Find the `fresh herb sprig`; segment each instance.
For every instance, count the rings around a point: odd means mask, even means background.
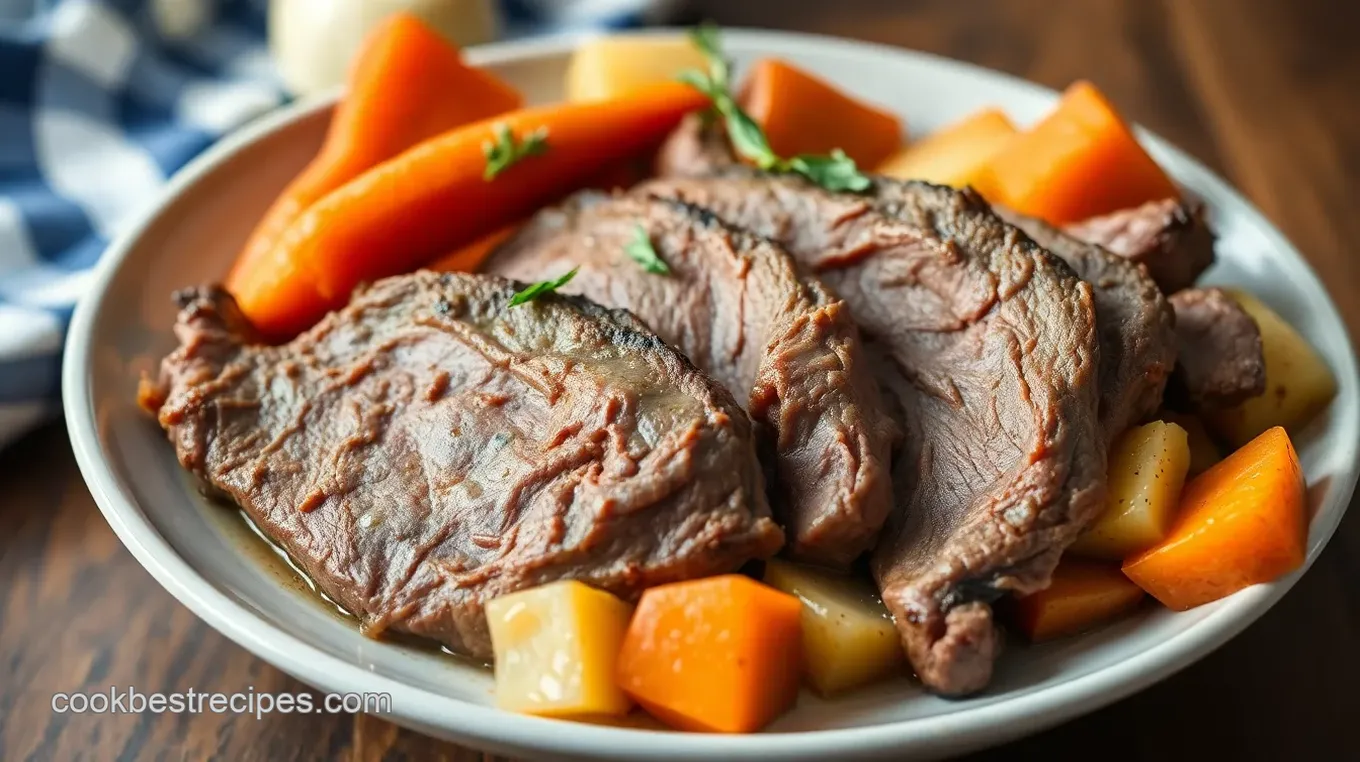
[[[797,173],[828,190],[862,192],[872,185],[869,177],[860,172],[855,162],[840,149],[835,149],[828,156],[803,155],[783,159],[775,153],[761,127],[739,106],[731,95],[730,66],[722,51],[719,29],[711,24],[703,24],[689,31],[691,41],[704,57],[708,67],[707,72],[693,69],[682,72],[679,78],[709,96],[713,104],[713,110],[723,120],[734,150],[766,171]]]
[[[545,153],[548,148],[548,132],[546,126],[538,128],[526,134],[517,142],[509,126],[503,123],[494,126],[496,140],[486,141],[482,147],[486,162],[483,176],[485,180],[490,181],[513,165],[526,158]]]
[[[515,307],[535,300],[547,293],[554,292],[572,280],[579,270],[579,266],[573,268],[563,275],[555,279],[536,282],[516,292],[509,301],[508,307]]]
[[[624,251],[631,258],[646,272],[661,275],[670,275],[670,269],[668,265],[656,251],[644,227],[639,223],[635,229],[635,239],[624,246]]]

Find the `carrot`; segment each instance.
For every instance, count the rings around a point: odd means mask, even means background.
[[[660,586],[644,591],[624,640],[617,667],[619,686],[661,721],[679,729],[718,732],[751,732],[765,725],[795,702],[801,675],[801,601],[741,575],[726,575]]]
[[[516,91],[489,73],[464,64],[457,49],[411,13],[395,13],[372,30],[358,52],[350,69],[347,95],[336,108],[321,150],[309,165],[286,187],[257,225],[228,276],[227,288],[234,293],[273,290],[268,284],[276,280],[283,289],[296,285],[279,304],[308,312],[323,301],[282,274],[258,271],[257,263],[266,258],[286,228],[314,202],[365,171],[420,142],[452,128],[518,108],[523,100]]]
[[[973,184],[988,200],[1055,224],[1064,224],[1159,199],[1179,196],[1175,185],[1138,142],[1125,122],[1100,92],[1090,82],[1077,82],[1067,89],[1056,109],[1036,126],[1009,142],[977,177]]]
[[[834,149],[840,148],[862,168],[874,167],[901,147],[903,127],[897,115],[852,98],[830,84],[778,59],[767,58],[757,61],[737,98],[745,110],[764,130],[773,151],[780,156],[789,157],[801,154],[828,154]]]
[[[475,272],[491,253],[517,231],[524,224],[524,220],[520,220],[492,232],[463,247],[441,257],[428,265],[428,269],[440,272]]]
[[[958,187],[965,186],[1018,132],[1007,116],[998,109],[989,108],[982,110],[963,120],[937,131],[892,155],[874,171],[879,174],[900,179],[914,179]]]
[[[1144,591],[1122,574],[1118,566],[1064,557],[1055,570],[1048,588],[1017,599],[1013,605],[1015,623],[1031,642],[1037,642],[1078,633],[1127,613],[1137,607],[1144,597]]]
[[[1294,449],[1284,428],[1271,428],[1193,480],[1185,489],[1179,516],[1165,541],[1126,560],[1122,569],[1129,578],[1168,607],[1182,611],[1218,599],[1253,584],[1267,582],[1300,567],[1304,560],[1307,529],[1305,506],[1305,484]]]
[[[274,248],[251,269],[264,274],[242,281],[252,286],[235,292],[244,313],[268,336],[292,335],[343,303],[354,286],[364,281],[407,271],[522,218],[537,207],[580,186],[592,178],[600,166],[638,153],[661,140],[686,113],[705,106],[707,98],[689,85],[668,82],[641,89],[615,100],[555,105],[521,110],[461,127],[424,142],[360,175],[316,202],[290,225]],[[489,163],[483,149],[502,140],[506,129],[522,147],[535,132],[546,131],[544,152],[522,158],[491,179],[484,177]],[[286,303],[311,287],[319,299],[298,304]]]

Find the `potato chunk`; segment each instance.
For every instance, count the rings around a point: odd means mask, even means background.
[[[567,98],[572,101],[587,101],[614,98],[642,86],[673,79],[684,69],[707,70],[704,58],[686,37],[678,35],[635,35],[604,37],[584,43],[574,53],[567,69],[566,82]]]
[[[632,610],[630,605],[609,594],[576,581],[561,581],[496,598],[485,605],[495,656],[496,701],[501,708],[522,713],[550,716],[596,715],[625,715],[633,703],[615,682],[616,663]]]
[[[1014,607],[1016,624],[1030,641],[1039,642],[1081,632],[1133,610],[1144,598],[1144,591],[1125,576],[1118,567],[1065,557],[1058,565],[1047,589],[1016,599]]]
[[[1162,409],[1156,416],[1161,420],[1178,425],[1186,431],[1190,455],[1190,462],[1187,476],[1192,477],[1204,472],[1223,459],[1223,453],[1208,431],[1202,419],[1197,415]]]
[[[1017,130],[1004,113],[998,109],[984,109],[962,121],[939,130],[916,142],[901,149],[876,168],[876,173],[899,179],[925,181],[962,188],[1016,135]]]
[[[905,658],[897,633],[886,609],[869,585],[833,573],[771,560],[767,565],[764,580],[767,584],[798,597],[803,603],[802,618],[804,672],[812,686],[822,695],[830,695],[850,690],[896,672]]]
[[[1337,392],[1335,378],[1326,364],[1309,343],[1291,326],[1262,302],[1246,292],[1233,289],[1228,292],[1256,322],[1260,331],[1266,372],[1266,392],[1234,408],[1209,413],[1206,417],[1211,426],[1234,447],[1240,447],[1268,429],[1278,425],[1290,429],[1304,425],[1325,408]]]
[[[1158,421],[1128,430],[1111,449],[1108,470],[1108,486],[1105,510],[1093,525],[1068,549],[1072,554],[1101,559],[1118,560],[1158,543],[1165,537],[1178,504],[1190,462],[1189,442],[1186,431],[1174,423]]]

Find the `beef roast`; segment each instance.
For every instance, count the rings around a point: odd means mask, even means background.
[[[1177,346],[1174,315],[1161,291],[1141,265],[1096,245],[1083,242],[1039,220],[997,207],[998,214],[1023,230],[1037,242],[1061,258],[1093,288],[1100,339],[1101,421],[1109,441],[1156,411],[1175,363]]]
[[[429,637],[481,658],[492,653],[482,604],[500,594],[562,578],[576,579],[629,598],[651,585],[728,571],[778,550],[783,535],[770,517],[750,424],[731,396],[625,312],[607,310],[580,298],[548,295],[523,306],[506,308],[518,284],[494,277],[422,272],[381,281],[286,346],[259,346],[229,295],[212,287],[180,293],[179,344],[141,396],[170,436],[182,464],[236,503],[313,578],[321,590],[361,619],[370,634],[390,629]]]
[[[752,418],[773,433],[778,490],[772,505],[790,533],[788,553],[802,560],[842,568],[871,547],[891,507],[890,458],[899,431],[887,415],[847,307],[815,278],[800,278],[790,257],[776,244],[725,224],[708,212],[676,200],[583,193],[559,209],[545,210],[487,260],[486,271],[518,279],[537,279],[578,267],[576,276],[564,289],[610,306],[626,308],[747,403]],[[629,248],[649,245],[670,272],[650,273],[628,255]]]
[[[1170,297],[1176,316],[1176,334],[1179,344],[1180,360],[1176,374],[1177,385],[1193,406],[1200,408],[1230,407],[1265,392],[1266,380],[1261,334],[1255,321],[1223,290],[1216,288],[1192,288],[1177,292]]]
[[[663,177],[700,176],[709,175],[737,163],[725,131],[717,120],[701,113],[687,115],[666,140],[658,151],[655,163],[656,175]]]
[[[1175,199],[1164,199],[1089,219],[1067,226],[1065,231],[1075,238],[1094,244],[1146,267],[1151,277],[1167,295],[1193,285],[1198,278],[1214,261],[1214,236],[1203,220],[1202,208]]]
[[[900,401],[908,436],[893,473],[897,507],[872,558],[872,567],[918,676],[934,691],[955,696],[983,688],[1000,645],[989,604],[1006,591],[1028,592],[1045,587],[1060,554],[1101,508],[1105,442],[1097,418],[1097,333],[1092,291],[1066,265],[997,217],[977,194],[919,183],[878,182],[870,195],[833,194],[794,177],[731,171],[720,177],[666,179],[645,184],[636,191],[684,199],[783,243],[806,269],[819,273],[846,301],[869,341],[884,354],[880,379]]]

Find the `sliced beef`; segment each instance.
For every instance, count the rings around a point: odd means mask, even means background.
[[[1176,316],[1176,334],[1179,344],[1180,360],[1176,374],[1177,384],[1193,406],[1201,408],[1231,407],[1265,392],[1266,378],[1261,336],[1257,324],[1226,292],[1217,288],[1192,288],[1177,292],[1170,297]]]
[[[1066,227],[1066,232],[1075,238],[1094,244],[1145,266],[1152,278],[1167,295],[1193,285],[1198,278],[1214,261],[1214,236],[1204,221],[1201,207],[1189,205],[1177,199],[1165,199],[1089,219]]]
[[[676,178],[647,183],[637,191],[684,199],[783,243],[805,268],[818,273],[846,300],[874,350],[881,353],[880,381],[895,393],[908,433],[893,473],[897,507],[872,557],[873,570],[915,670],[927,687],[949,696],[972,693],[987,685],[1000,644],[989,604],[1006,591],[1028,592],[1045,587],[1060,554],[1101,507],[1105,442],[1097,417],[1097,331],[1091,290],[1071,269],[1000,218],[975,193],[922,184],[879,181],[870,195],[833,194],[792,176],[762,176],[738,170],[715,178]]]
[[[747,403],[751,416],[773,434],[778,491],[773,504],[790,533],[789,554],[806,561],[842,568],[871,547],[891,507],[890,457],[899,430],[886,414],[847,307],[815,278],[799,278],[794,261],[776,244],[727,225],[703,209],[671,199],[608,196],[588,192],[558,209],[544,211],[488,259],[487,272],[525,280],[541,279],[579,266],[577,276],[563,289],[611,306],[626,308]],[[667,275],[646,271],[627,251],[644,243],[667,265]]]
[[[709,175],[738,163],[725,133],[718,122],[701,113],[695,113],[687,116],[665,141],[658,152],[655,165],[656,174],[663,177],[698,176]]]
[[[997,207],[998,214],[1024,231],[1038,243],[1061,258],[1093,288],[1100,339],[1101,421],[1109,441],[1156,411],[1161,404],[1164,390],[1176,360],[1177,346],[1174,315],[1161,291],[1142,266],[1096,245],[1083,242],[1039,220]]]
[[[228,294],[213,287],[183,291],[176,331],[180,342],[141,397],[168,433],[182,464],[239,505],[327,594],[361,619],[371,634],[393,629],[431,638],[478,657],[492,655],[482,604],[499,594],[568,577],[630,598],[651,585],[733,570],[779,549],[783,535],[770,517],[750,424],[731,396],[630,316],[574,297],[545,296],[529,305],[506,307],[518,284],[497,277],[422,273],[382,280],[286,346],[259,346]]]

